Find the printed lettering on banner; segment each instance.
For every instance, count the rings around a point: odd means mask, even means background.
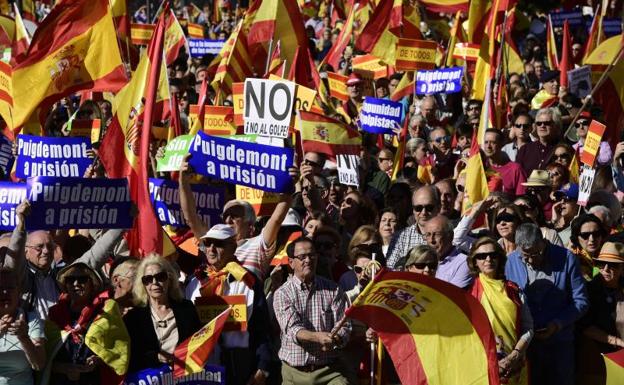
[[[263,79],[246,79],[244,87],[244,134],[256,134],[262,136],[280,138],[286,138],[288,137],[293,108],[295,101],[295,83],[287,81],[278,81]]]
[[[366,97],[362,106],[359,117],[360,127],[365,131],[378,134],[394,134],[393,129],[400,128],[402,110],[402,106],[399,102],[395,102],[385,99],[379,99],[370,97]]]
[[[357,155],[353,155],[337,154],[337,165],[339,180],[341,184],[353,186],[359,186],[359,173],[358,169],[360,162],[360,157]]]
[[[189,149],[194,138],[192,135],[181,135],[171,140],[165,148],[164,157],[157,159],[157,172],[164,172],[179,171],[183,158],[189,151]]]
[[[603,135],[606,129],[606,126],[594,120],[592,120],[588,129],[588,132],[584,142],[583,151],[579,160],[583,163],[593,168],[600,147],[600,143]]]
[[[16,176],[23,179],[38,176],[63,177],[82,177],[88,168],[92,164],[92,160],[88,154],[88,150],[91,150],[91,142],[90,138],[80,137],[46,137],[23,135],[17,135],[18,154],[16,168]]]
[[[169,384],[184,385],[222,385],[226,384],[225,373],[225,368],[221,366],[206,364],[201,372],[191,374],[174,380],[172,368],[168,365],[164,365],[158,368],[152,368],[126,374],[123,385],[163,385]]]
[[[13,230],[17,224],[15,212],[16,208],[26,197],[26,183],[0,182],[0,230],[7,231]]]
[[[237,185],[236,188],[236,199],[248,201],[252,206],[257,216],[270,215],[274,210],[276,206],[281,200],[281,198],[279,194],[272,193],[259,190],[248,187]]]
[[[226,331],[247,331],[247,303],[245,295],[231,295],[229,296],[217,296],[199,297],[195,299],[195,303],[200,320],[205,323],[209,322],[223,312],[231,305],[233,310],[230,313],[223,330]]]
[[[461,91],[461,81],[463,74],[463,67],[452,67],[443,69],[427,71],[417,71],[415,89],[417,94],[425,95],[443,93],[457,93]]]
[[[192,38],[188,39],[188,43],[191,57],[201,57],[207,54],[211,54],[215,55],[219,54],[225,43],[225,40],[221,40],[199,39]]]
[[[8,176],[11,171],[14,162],[14,158],[12,150],[12,143],[6,136],[2,135],[0,137],[0,169],[5,178]]]
[[[584,164],[583,163],[581,174],[579,178],[579,188],[578,205],[585,207],[591,193],[591,188],[595,177],[596,169],[593,168]]]

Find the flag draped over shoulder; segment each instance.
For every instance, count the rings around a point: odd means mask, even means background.
[[[174,378],[177,378],[199,372],[203,369],[212,351],[218,342],[221,332],[232,309],[230,306],[215,318],[186,340],[176,347],[174,354],[175,358],[174,363]]]
[[[441,385],[454,384],[493,385],[499,383],[495,339],[486,313],[476,299],[464,291],[448,283],[420,274],[382,270],[357,298],[346,312],[348,317],[364,322],[376,331],[390,355],[402,383],[414,385]]]
[[[360,134],[356,131],[349,128],[342,122],[312,112],[300,111],[300,117],[301,125],[300,129],[301,135],[302,145],[304,152],[318,152],[326,154],[331,159],[335,160],[337,154],[359,154],[362,142]]]
[[[12,73],[13,95],[12,116],[4,117],[8,125],[14,129],[24,124],[37,107],[46,107],[65,96],[87,88],[93,91],[117,91],[127,83],[125,72],[120,54],[108,0],[60,0],[34,33],[30,47],[23,60],[16,63]]]

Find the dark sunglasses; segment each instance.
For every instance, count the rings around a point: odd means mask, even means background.
[[[315,167],[321,168],[324,167],[320,164],[316,162],[306,159],[304,159],[303,162],[305,165],[309,165]]]
[[[588,240],[590,236],[591,236],[595,237],[593,238],[602,237],[603,233],[601,231],[597,230],[598,231],[586,232],[580,232],[578,236],[584,240]]]
[[[605,267],[609,267],[611,269],[615,269],[619,266],[623,264],[622,263],[612,262],[599,261],[595,261],[595,266],[599,269],[601,270],[605,268]]]
[[[435,142],[437,143],[441,143],[446,142],[446,143],[450,142],[451,138],[451,137],[447,135],[448,136],[439,137],[434,139]]]
[[[64,283],[67,284],[72,284],[76,282],[79,284],[83,285],[90,281],[90,277],[87,275],[71,275],[64,278]]]
[[[419,270],[424,270],[427,266],[429,269],[430,270],[437,270],[438,264],[439,263],[433,262],[425,262],[421,263],[414,263],[407,267],[415,266],[414,267]]]
[[[360,266],[356,266],[358,265],[354,266],[353,265],[353,269],[354,273],[359,274],[361,274],[364,270],[364,268]]]
[[[200,242],[199,247],[200,249],[204,250],[214,245],[217,248],[225,248],[229,242],[226,240],[211,239],[207,239]]]
[[[506,222],[510,222],[510,223],[518,221],[518,217],[512,214],[505,212],[496,216],[495,221],[495,223]]]
[[[559,192],[554,194],[555,201],[573,202],[575,199],[569,197],[563,193]]]
[[[413,205],[413,211],[416,212],[422,212],[424,208],[424,210],[430,213],[434,211],[435,207],[436,206],[432,204],[428,204],[426,205]]]
[[[146,286],[154,282],[154,280],[157,282],[163,283],[163,282],[167,281],[168,276],[166,272],[163,271],[153,275],[144,275],[141,279],[142,283]]]
[[[479,260],[484,260],[488,258],[488,257],[492,260],[499,258],[499,254],[495,252],[486,252],[482,253],[478,253],[474,255],[474,259]]]
[[[552,121],[536,121],[535,124],[537,126],[550,126],[552,125]]]
[[[516,128],[527,129],[531,127],[531,125],[529,123],[525,124],[519,124],[518,123],[514,124],[515,129]]]
[[[588,121],[578,121],[576,122],[575,123],[575,127],[577,128],[589,126],[590,122]]]
[[[464,192],[464,186],[460,184],[456,185],[456,187],[457,191],[461,193],[462,192]]]
[[[556,153],[552,156],[556,159],[570,159],[571,157],[571,155],[567,153],[563,153],[557,154]]]

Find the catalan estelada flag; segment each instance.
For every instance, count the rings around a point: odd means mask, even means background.
[[[174,373],[174,379],[199,372],[202,370],[215,346],[217,345],[221,332],[232,309],[231,306],[175,348],[174,355],[175,356],[173,369]]]
[[[360,134],[356,131],[347,127],[344,123],[312,112],[300,111],[300,130],[303,152],[317,152],[326,154],[331,159],[335,160],[337,154],[359,154],[362,142]]]
[[[392,359],[401,383],[413,385],[446,385],[451,384],[498,385],[499,381],[495,339],[486,313],[480,303],[467,292],[441,280],[415,273],[381,270],[345,312],[348,317],[362,321],[377,332]]]
[[[86,89],[97,91],[117,91],[128,82],[120,53],[108,0],[61,0],[55,6],[36,31],[23,61],[18,61],[13,69],[13,97],[12,116],[5,118],[8,125],[14,129],[24,124],[35,110],[40,106],[45,107],[65,96]]]

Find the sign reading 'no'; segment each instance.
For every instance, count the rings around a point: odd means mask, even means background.
[[[261,79],[246,79],[244,87],[244,134],[255,134],[268,137],[285,138],[288,136],[289,129],[295,97],[295,83],[287,81],[280,81]]]

